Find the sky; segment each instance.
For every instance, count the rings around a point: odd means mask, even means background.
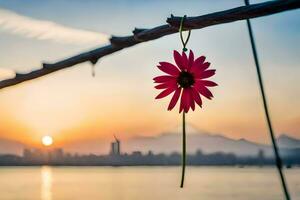
[[[181,116],[178,112],[178,107],[171,111],[166,111],[170,98],[158,101],[154,99],[158,92],[153,87],[153,77],[161,74],[156,66],[159,61],[173,62],[172,53],[174,49],[182,50],[179,34],[173,34],[151,42],[143,43],[100,59],[95,68],[97,76],[91,77],[91,63],[83,63],[38,79],[0,90],[0,138],[12,139],[30,145],[39,146],[42,135],[52,135],[56,146],[95,140],[111,140],[113,133],[124,139],[138,135],[155,136],[180,126]],[[164,24],[166,19],[170,14],[179,15],[196,16],[227,9],[243,5],[243,1],[232,0],[202,1],[142,1],[50,0],[41,1],[35,0],[0,0],[0,79],[13,77],[14,72],[27,72],[39,68],[42,62],[53,62],[107,44],[111,35],[124,36],[130,34],[134,28],[149,28]],[[197,56],[204,55],[216,71],[216,76],[212,79],[220,85],[212,89],[214,100],[204,100],[202,109],[198,107],[195,112],[188,112],[187,122],[201,131],[219,134],[236,139],[242,138],[261,143],[270,143],[265,120],[248,33],[245,20],[233,23],[214,26],[199,30],[193,30],[187,48],[193,50]],[[300,9],[251,20],[253,27],[272,119],[276,135],[284,133],[300,139],[300,90],[299,69],[300,35]],[[250,1],[254,3],[263,1]]]

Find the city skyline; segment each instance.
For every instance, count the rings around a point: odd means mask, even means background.
[[[24,148],[21,156],[10,154],[0,154],[0,166],[41,166],[45,165],[54,166],[146,166],[160,166],[164,165],[167,166],[180,165],[181,161],[181,154],[175,151],[170,153],[155,153],[151,150],[145,153],[141,151],[134,151],[130,153],[121,151],[121,142],[118,138],[114,136],[114,140],[110,144],[110,150],[105,154],[92,154],[94,153],[84,154],[65,152],[63,148]],[[271,149],[258,148],[254,155],[237,155],[233,152],[228,152],[218,151],[210,153],[206,153],[199,149],[192,153],[189,153],[187,157],[187,164],[197,166],[197,165],[232,166],[253,166],[274,165],[275,161],[273,155],[269,152]],[[281,155],[286,166],[290,168],[294,165],[299,165],[300,163],[299,155],[300,148],[284,147],[286,148],[281,148]]]

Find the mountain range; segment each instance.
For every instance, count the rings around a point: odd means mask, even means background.
[[[192,153],[197,152],[195,151],[200,150],[205,153],[212,153],[216,152],[233,153],[240,156],[250,156],[257,155],[259,150],[263,150],[265,154],[269,156],[273,154],[273,148],[269,145],[261,144],[249,141],[245,139],[241,139],[237,140],[226,137],[225,136],[206,133],[201,133],[197,134],[192,134],[187,136],[187,152]],[[172,133],[166,133],[160,135],[156,137],[135,137],[131,139],[127,142],[123,144],[122,148],[126,151],[139,150],[143,149],[145,151],[151,150],[155,153],[165,152],[163,153],[181,152],[181,135]],[[289,149],[300,148],[300,140],[289,136],[285,134],[281,134],[276,140],[280,149]]]

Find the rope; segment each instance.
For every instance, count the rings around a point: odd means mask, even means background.
[[[282,169],[282,161],[280,157],[278,147],[275,138],[271,121],[265,93],[264,88],[261,71],[260,68],[258,57],[256,47],[252,30],[251,24],[249,19],[247,19],[247,25],[249,33],[251,45],[257,73],[259,84],[260,89],[263,102],[264,109],[265,115],[267,122],[267,124],[272,142],[274,152],[275,156],[276,166],[279,174],[286,200],[291,200],[288,190],[284,175]],[[245,0],[245,5],[248,6],[249,4],[249,0]]]

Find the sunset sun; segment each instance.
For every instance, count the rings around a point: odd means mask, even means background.
[[[42,139],[42,144],[45,146],[49,146],[53,144],[53,138],[50,136],[43,136]]]

